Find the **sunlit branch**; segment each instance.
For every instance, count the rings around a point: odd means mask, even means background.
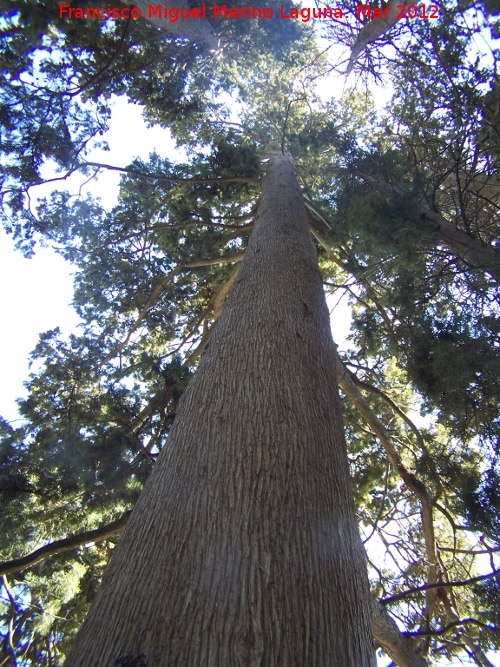
[[[360,282],[367,292],[370,298],[373,302],[377,310],[381,316],[390,332],[392,329],[392,322],[385,310],[378,301],[375,295],[373,287],[370,286],[366,280],[359,275],[355,275],[351,273],[356,281]],[[311,233],[325,250],[329,259],[343,269],[344,271],[347,270],[344,264],[333,252],[327,241],[311,226]]]
[[[356,386],[350,373],[345,367],[337,353],[336,357],[338,381],[342,388],[346,392],[380,441],[386,452],[388,459],[408,487],[419,498],[421,505],[422,529],[424,537],[428,566],[427,577],[428,584],[432,586],[436,582],[437,574],[437,560],[431,497],[425,484],[405,466],[399,454],[393,444],[390,436],[384,426],[372,410]],[[434,611],[437,593],[433,591],[427,594],[426,615],[427,624],[431,621]]]
[[[124,349],[130,340],[133,333],[137,330],[147,313],[156,302],[162,290],[166,288],[167,284],[171,281],[174,276],[186,269],[194,268],[232,262],[241,262],[245,253],[242,251],[234,254],[203,260],[199,260],[179,266],[174,269],[156,286],[126,337],[119,345],[110,352],[105,361],[107,361],[115,356]]]
[[[428,450],[423,437],[420,431],[409,417],[397,405],[387,394],[375,386],[358,378],[354,373],[351,377],[357,385],[378,396],[389,406],[391,410],[403,420],[409,427],[414,434],[422,451],[427,454]]]
[[[437,547],[439,551],[443,551],[455,553],[462,553],[470,555],[483,555],[490,554],[496,552],[500,552],[500,547],[491,547],[490,549],[478,550],[474,550],[462,549],[450,547],[445,547],[438,545]]]
[[[309,211],[313,213],[330,229],[332,229],[332,225],[318,208],[304,195],[304,199],[306,207]],[[313,235],[315,235],[314,230],[312,230]]]
[[[415,637],[428,635],[433,636],[437,636],[445,634],[450,630],[458,626],[464,626],[470,624],[476,625],[481,628],[495,632],[499,632],[500,628],[483,623],[473,618],[466,618],[466,619],[454,621],[448,624],[442,628],[437,630],[422,631],[416,632],[404,632],[404,636],[411,636]]]

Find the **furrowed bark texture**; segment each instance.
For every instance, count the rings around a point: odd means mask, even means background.
[[[227,299],[215,331],[201,359],[199,369],[182,397],[171,433],[124,532],[94,604],[66,663],[67,667],[111,667],[119,657],[142,658],[147,667],[192,666],[375,667],[375,658],[367,574],[352,497],[335,370],[335,353],[317,260],[291,158],[281,155],[273,160],[265,180],[254,230],[238,276]]]

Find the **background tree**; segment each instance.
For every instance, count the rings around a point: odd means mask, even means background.
[[[380,38],[387,43],[382,52],[374,41],[355,62],[358,77],[392,77],[395,96],[384,115],[370,107],[368,95],[346,92],[341,104],[322,101],[309,86],[329,67],[314,51],[306,29],[301,43],[279,47],[276,59],[266,50],[239,48],[261,33],[246,34],[243,21],[219,59],[179,40],[167,40],[151,27],[151,39],[118,52],[112,66],[123,69],[95,94],[103,105],[114,88],[145,104],[148,120],[168,126],[191,152],[184,166],[155,157],[130,165],[122,181],[119,205],[108,213],[93,199],[75,201],[57,192],[34,212],[22,202],[28,186],[42,179],[42,156],[55,159],[52,139],[36,150],[37,128],[47,128],[41,119],[58,105],[35,106],[32,117],[21,110],[19,90],[27,91],[26,76],[11,71],[5,113],[18,113],[16,123],[31,123],[33,143],[7,143],[13,152],[7,163],[5,187],[14,209],[7,221],[28,253],[37,239],[54,244],[77,266],[75,302],[86,323],[82,336],[65,339],[58,331],[44,333],[35,354],[28,399],[20,406],[26,422],[18,430],[3,422],[1,455],[2,525],[5,534],[3,603],[5,663],[53,664],[65,654],[91,600],[114,543],[109,530],[120,530],[168,434],[179,398],[211,334],[222,303],[235,277],[253,224],[263,158],[284,146],[294,154],[320,254],[320,266],[327,291],[350,294],[353,311],[353,341],[337,361],[348,447],[360,524],[369,558],[373,596],[399,621],[407,636],[393,629],[379,606],[374,606],[376,638],[398,665],[467,656],[477,664],[488,665],[487,651],[498,646],[498,263],[498,207],[496,199],[498,90],[495,52],[476,58],[478,37],[490,31],[482,5],[456,8],[444,3],[438,22],[402,21]],[[85,109],[85,90],[74,97],[65,122],[78,155],[62,175],[75,168],[94,170],[82,152],[95,128],[89,119],[70,125]],[[177,93],[158,69],[139,69],[150,43],[157,50],[172,48],[172,68],[187,51],[196,59],[174,71],[187,73]],[[17,559],[55,540],[65,551],[27,567]],[[23,36],[27,62],[35,56],[28,44],[40,44],[25,24],[3,42],[12,50]],[[55,91],[66,90],[67,79],[47,77],[30,99],[50,100],[49,81]],[[85,73],[85,49],[65,43],[76,76]],[[85,548],[65,539],[100,529],[103,540]],[[53,59],[66,23],[57,30],[41,29],[43,40],[55,39],[45,57]],[[408,415],[416,405],[432,416],[420,430]],[[221,91],[228,91],[241,102],[231,111],[224,107]],[[180,109],[185,100],[197,100],[191,114]],[[28,172],[22,171],[23,154],[31,155]],[[138,67],[127,70],[127,58],[135,57]],[[218,32],[237,30],[228,22]],[[83,39],[83,22],[75,39]]]

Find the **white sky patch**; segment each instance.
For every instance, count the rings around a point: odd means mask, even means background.
[[[327,304],[330,312],[330,324],[334,341],[338,346],[340,351],[344,351],[348,349],[349,345],[347,338],[350,332],[352,317],[352,310],[348,303],[348,298],[346,294],[342,294],[339,299],[338,295],[328,294],[326,297]]]
[[[60,326],[63,331],[68,334],[74,331],[79,319],[70,305],[73,295],[72,279],[68,263],[49,249],[40,249],[34,258],[25,259],[20,252],[14,250],[12,238],[2,229],[0,233],[0,279],[2,287],[0,294],[0,308],[4,316],[4,326],[0,327],[0,371],[2,379],[0,385],[0,414],[9,421],[17,418],[17,407],[14,399],[24,394],[23,383],[28,377],[28,356],[38,342],[38,333]]]

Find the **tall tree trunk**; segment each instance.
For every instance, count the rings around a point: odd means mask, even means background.
[[[122,664],[190,667],[195,666],[374,667],[375,662],[367,572],[355,516],[335,373],[335,356],[327,309],[303,200],[297,185],[291,158],[283,154],[272,160],[264,185],[255,226],[240,272],[227,299],[215,332],[201,359],[199,369],[182,397],[174,426],[121,539],[94,604],[67,661],[66,667],[109,667]]]

